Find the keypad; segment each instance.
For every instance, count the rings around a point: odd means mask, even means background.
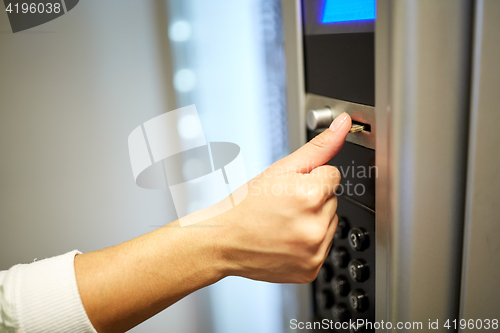
[[[342,218],[340,218],[338,222],[336,231],[334,235],[334,238],[337,239],[342,239],[347,237],[349,229],[349,226],[346,220]]]
[[[326,263],[321,267],[319,275],[323,280],[325,282],[329,282],[332,280],[333,276],[333,269],[331,265],[327,263]]]
[[[356,289],[349,293],[349,303],[352,309],[356,312],[363,312],[367,310],[368,306],[368,298],[364,291],[360,289]]]
[[[333,281],[332,286],[334,293],[338,296],[347,296],[350,290],[349,282],[347,280],[344,276],[337,276]]]
[[[333,319],[337,322],[344,322],[348,321],[351,317],[349,311],[345,305],[343,304],[338,304],[333,307],[332,312]]]
[[[336,248],[330,254],[332,262],[335,268],[343,268],[347,266],[349,261],[349,255],[346,249],[344,248]]]
[[[329,290],[329,289],[325,289],[317,296],[322,307],[327,308],[327,309],[332,307],[334,303],[334,297],[332,291]]]
[[[361,319],[375,322],[375,281],[374,277],[375,263],[375,248],[372,243],[375,235],[375,216],[373,211],[344,198],[339,195],[337,214],[339,218],[338,228],[334,237],[330,253],[313,285],[315,292],[315,312],[318,317],[340,322]],[[332,330],[332,332],[350,333],[350,329]],[[364,332],[363,328],[359,328],[359,332]]]
[[[369,270],[368,265],[364,260],[360,259],[353,259],[349,264],[349,274],[352,280],[358,282],[364,282],[368,279],[369,275]]]
[[[349,244],[353,250],[358,251],[364,251],[369,245],[369,238],[368,234],[364,229],[360,228],[352,228],[349,232],[348,234]]]

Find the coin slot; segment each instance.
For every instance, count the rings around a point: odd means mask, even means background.
[[[364,123],[358,121],[352,120],[352,124],[354,128],[354,125],[362,126],[364,128],[360,131],[367,132],[371,132],[371,125]]]

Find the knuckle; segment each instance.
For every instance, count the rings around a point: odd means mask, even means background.
[[[324,256],[316,252],[315,254],[308,256],[307,259],[303,260],[300,269],[301,273],[300,276],[306,280],[303,281],[307,283],[314,281],[317,277],[320,271],[322,265],[324,261]]]
[[[315,281],[313,280],[316,280],[318,274],[312,273],[314,274],[309,274],[305,276],[305,283],[311,283]]]
[[[305,259],[306,260],[302,260],[298,265],[298,270],[301,274],[302,275],[306,275],[312,271],[312,268],[309,262],[309,260]]]
[[[337,181],[338,182],[340,182],[341,178],[341,174],[337,167],[333,166],[331,166],[330,177]]]
[[[313,256],[310,261],[312,266],[312,269],[315,271],[319,270],[322,264],[324,259],[323,255],[318,253]]]
[[[326,231],[323,229],[326,229],[322,227],[317,224],[311,224],[313,225],[308,225],[307,230],[303,233],[301,233],[301,237],[303,237],[305,244],[307,248],[315,248],[319,246],[323,241],[325,236]]]
[[[320,271],[320,267],[318,267],[306,273],[305,276],[307,280],[308,283],[313,282],[318,276]]]
[[[299,204],[304,205],[308,204],[309,203],[309,199],[308,194],[302,191],[297,191],[295,197]]]
[[[318,149],[323,149],[327,148],[328,144],[327,140],[320,134],[316,136],[309,142],[311,146],[312,146]]]
[[[317,275],[316,273],[316,275],[309,273],[305,274],[302,274],[299,278],[297,282],[298,283],[310,283],[314,281],[316,279]]]
[[[324,202],[325,195],[325,186],[319,181],[311,181],[307,184],[306,199],[305,197],[306,203],[306,207],[315,209],[320,208]]]
[[[324,202],[324,193],[320,192],[322,191],[316,191],[318,192],[311,193],[308,199],[308,203],[310,207],[316,209],[321,208]]]
[[[324,200],[322,196],[315,194],[307,196],[300,201],[300,203],[304,212],[308,214],[317,214],[320,210],[324,204]]]
[[[333,202],[332,206],[331,207],[331,211],[332,215],[336,213],[338,205],[338,199],[336,195],[333,195],[330,200],[334,201]]]
[[[305,280],[304,282],[308,283],[314,281],[318,275],[320,270],[315,268],[317,267],[313,267],[309,264],[307,264],[302,270],[301,274],[299,275]]]

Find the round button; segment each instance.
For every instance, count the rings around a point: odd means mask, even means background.
[[[318,297],[318,303],[321,309],[322,308],[330,308],[332,307],[334,302],[334,298],[332,292],[328,290],[323,290],[322,292],[318,294],[317,299]]]
[[[322,108],[314,109],[308,111],[306,120],[309,130],[314,130],[322,128],[327,128],[332,122],[334,118],[332,110],[326,106]]]
[[[364,292],[360,289],[356,289],[351,292],[348,297],[349,299],[349,303],[352,309],[353,309],[357,312],[363,312],[367,310],[368,306],[368,298]]]
[[[354,281],[359,282],[363,282],[367,280],[369,276],[369,272],[368,265],[361,259],[354,259],[349,263],[349,267],[348,268],[350,276]]]
[[[321,268],[319,274],[323,280],[323,281],[328,282],[330,282],[333,277],[333,269],[330,265],[325,263]]]
[[[334,235],[334,239],[342,239],[346,237],[347,237],[349,227],[348,224],[345,219],[341,218],[339,218],[336,231]]]
[[[347,250],[343,248],[339,248],[332,251],[331,255],[331,259],[333,264],[336,268],[341,268],[346,267],[349,261],[349,256]]]
[[[341,304],[338,304],[333,307],[332,312],[333,320],[337,322],[341,322],[342,323],[347,321],[351,318],[350,317],[349,311],[345,305]]]
[[[352,249],[356,251],[363,251],[368,247],[369,243],[368,235],[363,229],[359,228],[354,228],[349,231],[348,239],[349,237],[349,243]]]
[[[344,276],[337,276],[339,277],[335,277],[332,284],[334,293],[339,296],[346,296],[349,292],[349,284],[347,280]]]

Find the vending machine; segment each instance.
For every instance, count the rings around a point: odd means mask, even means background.
[[[500,236],[500,153],[492,154],[500,137],[493,124],[500,119],[500,113],[494,110],[500,103],[500,65],[493,59],[500,59],[500,42],[494,38],[500,34],[500,2],[493,0],[282,0],[282,7],[287,65],[288,122],[290,147],[293,151],[322,131],[343,111],[352,117],[353,125],[342,150],[328,163],[339,168],[342,178],[337,194],[339,221],[330,254],[313,284],[284,286],[285,327],[293,320],[292,330],[320,332],[374,332],[428,330],[443,332],[467,330],[479,331],[500,316],[500,248],[497,240]],[[475,325],[463,328],[464,321]]]

